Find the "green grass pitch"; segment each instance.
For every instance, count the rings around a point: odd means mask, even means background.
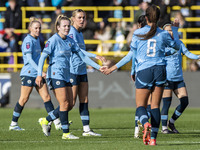
[[[180,132],[180,134],[171,134],[165,135],[159,132],[157,140],[157,146],[147,146],[143,144],[142,139],[133,139],[134,131],[134,122],[135,108],[128,108],[90,109],[90,127],[96,132],[102,134],[102,137],[82,137],[82,124],[80,118],[78,109],[72,110],[69,114],[69,120],[73,120],[73,124],[70,127],[70,131],[75,135],[81,138],[78,140],[61,140],[62,131],[56,131],[52,125],[51,136],[45,137],[42,132],[41,127],[37,121],[41,117],[47,116],[46,115],[45,109],[31,109],[25,108],[19,120],[20,127],[25,128],[25,131],[9,131],[8,128],[11,121],[13,109],[0,109],[0,150],[22,150],[20,149],[29,150],[135,150],[144,150],[148,149],[149,150],[153,149],[160,150],[195,150],[200,149],[200,109],[194,108],[190,108],[186,110],[176,123],[176,127]],[[174,109],[170,109],[170,113],[169,115],[170,117]]]

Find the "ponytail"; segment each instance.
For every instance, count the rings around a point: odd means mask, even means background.
[[[143,35],[137,35],[137,36],[142,38],[142,40],[147,40],[151,38],[156,34],[157,28],[157,23],[159,19],[160,14],[160,10],[159,9],[156,5],[151,5],[153,6],[149,6],[146,11],[146,16],[148,20],[149,23],[153,23],[152,24],[151,28],[149,32]]]

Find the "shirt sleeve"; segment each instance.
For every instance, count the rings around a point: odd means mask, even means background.
[[[51,41],[49,40],[48,40],[45,45],[44,50],[43,48],[43,53],[49,54],[48,55],[52,53],[53,50],[56,43],[55,42],[54,43],[52,39]]]
[[[24,55],[28,54],[26,53],[31,53],[32,54],[33,47],[33,43],[29,41],[26,41],[25,44],[25,46],[23,46]]]
[[[94,58],[96,57],[96,54],[90,53],[82,49],[81,50],[86,56]]]
[[[132,49],[137,49],[137,41],[138,37],[135,35],[133,35],[132,40],[130,46],[131,49],[134,50]]]
[[[179,39],[178,28],[179,27],[172,26],[172,30],[174,39],[177,39],[175,40]]]
[[[81,51],[79,49],[79,53],[78,51],[77,53],[85,63],[93,67],[98,70],[99,70],[101,66],[96,63],[87,56]]]
[[[168,46],[174,48],[175,50],[179,50],[181,46],[179,40],[173,40],[169,33],[168,33],[166,30],[164,35],[165,37],[164,41],[167,47]]]
[[[81,49],[78,45],[79,44],[75,43],[76,42],[72,39],[70,40],[72,45],[71,51],[72,49],[72,53],[77,53],[82,50]]]
[[[42,73],[45,59],[47,58],[48,54],[43,52],[39,60],[38,67],[38,76],[42,76]]]
[[[135,50],[133,51],[132,62],[131,75],[134,75],[135,73],[135,63],[137,51]]]
[[[37,64],[33,61],[32,56],[32,54],[30,53],[28,53],[26,54],[28,63],[36,70],[38,70]]]
[[[131,49],[128,54],[117,63],[116,65],[118,69],[129,62],[132,58],[133,54],[133,52]]]
[[[182,42],[181,46],[183,54],[187,56],[188,58],[193,59],[199,59],[199,56],[191,53],[190,51],[189,53],[189,51]]]

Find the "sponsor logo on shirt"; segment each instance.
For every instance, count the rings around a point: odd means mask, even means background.
[[[71,55],[71,51],[67,50],[63,50],[65,51],[58,51],[62,54],[69,55]]]
[[[37,48],[36,53],[40,53],[41,51],[42,50],[38,49]]]
[[[26,43],[26,49],[29,49],[30,47],[30,42]]]

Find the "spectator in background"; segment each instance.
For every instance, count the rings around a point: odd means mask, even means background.
[[[110,40],[112,36],[111,33],[111,29],[110,25],[107,25],[105,20],[99,23],[99,29],[95,32],[94,39],[101,40],[103,42],[101,45],[100,43],[97,47],[97,52],[108,52],[112,46],[112,44],[110,43],[105,43],[104,42],[104,41],[109,40]]]
[[[92,13],[87,13],[86,20],[84,23],[84,28],[83,26],[82,32],[84,39],[93,39],[95,34],[95,32],[98,28],[97,24],[93,21],[94,16],[93,15]],[[86,50],[89,51],[96,51],[97,45],[95,44],[86,44]]]
[[[135,30],[138,29],[138,24],[137,23],[133,23],[129,30],[129,32],[126,39],[128,47],[129,45],[130,47],[131,40],[132,42],[132,37]]]
[[[125,31],[122,25],[122,22],[118,22],[117,21],[116,26],[115,28],[111,28],[115,30],[112,32],[115,32],[114,37],[113,39],[117,42],[113,45],[112,51],[119,51],[123,50],[124,46],[123,40],[124,42],[125,38]]]
[[[128,17],[129,15],[127,11],[119,10],[113,10],[115,11],[111,11],[111,16],[115,18],[119,18]],[[123,6],[121,7],[129,6],[130,5],[128,1],[126,0],[113,0],[113,6]]]
[[[180,23],[179,24],[179,28],[187,28],[189,26],[187,20],[186,22],[185,18],[179,10],[178,12],[176,12],[174,17],[178,19]]]
[[[140,9],[137,11],[136,12],[134,17],[134,21],[136,24],[138,19],[141,15],[145,15],[145,12],[148,7],[149,7],[149,2],[148,4],[147,0],[139,0],[139,5],[138,5]]]
[[[51,0],[34,0],[35,2],[35,6],[38,7],[51,7],[52,5],[52,4]],[[46,18],[51,18],[52,12],[53,11],[36,11],[35,15],[33,16],[37,16],[36,17],[41,19]],[[42,28],[45,29],[45,28],[48,29],[50,28],[50,23],[48,22],[42,22]],[[50,33],[47,33],[45,36],[46,39],[50,38]]]
[[[57,6],[56,9],[51,18],[51,22],[50,26],[51,30],[51,36],[56,33],[55,24],[56,18],[63,13],[62,12],[62,11],[60,6]]]
[[[194,4],[193,1],[194,0],[179,0],[179,6],[181,6],[182,7],[180,11],[181,11],[182,15],[185,17],[192,16],[192,12],[189,7],[186,6],[190,6]]]
[[[170,22],[171,21],[170,18],[170,14],[168,14],[167,9],[168,4],[169,6],[169,2],[165,0],[161,0],[161,3],[159,3],[160,11],[160,18],[158,24],[158,26],[163,26],[166,22]]]
[[[114,18],[123,18],[123,11],[121,10],[114,10],[114,15],[113,13]],[[113,0],[113,6],[121,6],[122,2],[122,0]]]
[[[21,34],[15,34],[14,31],[16,29],[21,29],[22,27],[22,13],[20,7],[17,3],[16,0],[9,0],[9,6],[5,12],[5,18],[4,29],[5,33],[3,37],[4,41],[8,42],[9,46],[8,52],[18,52],[20,51],[19,47],[18,42],[20,39]],[[13,56],[10,56],[8,62],[9,64],[13,64],[14,63]]]

